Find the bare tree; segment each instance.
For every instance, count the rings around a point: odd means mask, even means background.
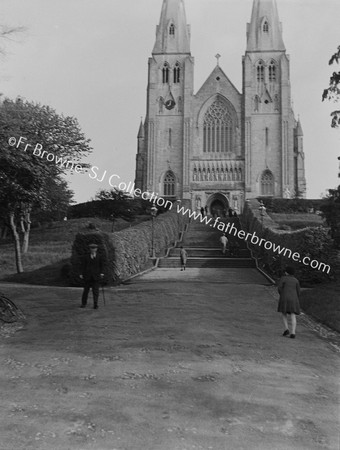
[[[27,28],[23,26],[16,27],[12,27],[4,25],[0,25],[0,40],[3,41],[8,41],[15,42],[17,37],[21,35],[27,31]],[[1,46],[0,47],[0,54],[5,55],[6,53],[5,49]]]

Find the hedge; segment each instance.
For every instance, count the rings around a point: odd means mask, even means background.
[[[255,232],[257,236],[285,248],[290,249],[293,253],[298,252],[303,257],[307,256],[314,260],[330,265],[331,269],[330,273],[324,273],[320,270],[314,269],[299,262],[295,262],[289,257],[288,252],[286,256],[281,255],[256,244],[249,244],[261,267],[275,278],[279,278],[283,274],[285,266],[289,265],[294,267],[296,271],[296,275],[304,285],[319,283],[325,280],[334,279],[335,275],[334,268],[336,264],[336,255],[333,246],[333,242],[329,235],[329,229],[322,227],[308,227],[294,231],[289,231],[281,230],[279,225],[277,224],[265,213],[263,218],[261,218],[259,207],[259,202],[255,199],[246,201],[243,213],[241,218],[244,229],[251,233]]]
[[[131,276],[139,273],[149,267],[152,267],[152,261],[150,257],[152,250],[152,222],[151,220],[115,233],[94,232],[80,233],[77,234],[72,248],[72,255],[71,259],[72,267],[71,277],[73,285],[79,285],[80,266],[82,259],[87,252],[89,243],[93,242],[98,244],[98,252],[102,254],[107,261],[107,270],[106,279],[108,283],[118,283]],[[184,229],[185,224],[188,219],[177,213],[173,210],[159,216],[154,219],[154,246],[156,257],[165,254],[166,249],[178,241],[180,231]]]
[[[278,198],[258,197],[257,200],[262,201],[269,212],[278,213],[308,213],[310,209],[320,210],[321,206],[326,201],[323,199],[302,199],[298,198],[290,199]]]

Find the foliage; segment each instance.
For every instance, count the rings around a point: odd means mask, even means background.
[[[101,200],[99,201],[106,200],[120,200],[127,199],[127,198],[123,191],[122,191],[115,188],[114,189],[108,190],[101,190],[96,194],[95,199],[96,200]]]
[[[137,214],[141,212],[138,204],[125,199],[115,200],[106,199],[108,200],[96,200],[71,206],[68,211],[68,217],[73,219],[78,218],[91,218],[95,217],[104,219],[113,220],[119,217],[131,222]]]
[[[320,199],[306,199],[296,198],[290,199],[278,198],[258,197],[258,201],[262,200],[268,212],[279,213],[308,213],[312,209],[315,211],[319,210],[324,200]]]
[[[295,220],[287,220],[286,222],[281,220],[280,225],[280,229],[285,230],[296,230],[303,229],[307,227],[320,227],[320,222],[318,221],[312,222],[314,221],[309,221],[307,222],[299,220],[293,221]]]
[[[169,212],[156,218],[154,222],[148,221],[122,231],[110,234],[100,232],[80,233],[76,236],[72,251],[72,283],[79,284],[80,263],[89,243],[93,241],[98,243],[100,251],[107,255],[108,261],[108,283],[119,282],[152,266],[152,262],[150,258],[153,241],[156,255],[164,254],[165,250],[172,245],[178,240],[180,230],[184,228],[187,218],[174,212]]]
[[[113,189],[111,190],[101,190],[96,195],[95,200],[71,206],[68,212],[68,217],[74,218],[96,217],[115,221],[118,217],[128,221],[135,220],[136,216],[145,214],[151,216],[150,210],[154,203],[140,198],[132,198],[121,191]],[[168,211],[165,208],[158,207],[158,214]]]
[[[340,184],[337,189],[329,189],[328,191],[329,193],[320,209],[321,209],[322,215],[325,219],[328,225],[331,229],[331,236],[340,248]]]
[[[68,197],[71,191],[65,191],[66,185],[61,180],[61,175],[66,172],[65,166],[58,165],[34,154],[33,150],[38,143],[44,150],[64,159],[68,158],[81,165],[81,158],[92,150],[88,141],[83,134],[76,119],[58,114],[50,107],[18,99],[14,101],[7,99],[0,105],[0,206],[5,211],[13,233],[15,244],[18,272],[22,271],[19,236],[18,230],[22,230],[24,237],[24,248],[28,246],[28,236],[31,220],[31,211],[38,207],[46,211],[55,199],[51,198],[51,190],[53,186]],[[19,143],[20,137],[24,138],[25,144],[14,146],[10,144],[10,138],[14,138]],[[27,143],[30,147],[26,148]]]
[[[328,88],[324,90],[322,97],[322,102],[326,99],[336,102],[340,99],[340,71],[335,72],[331,75]],[[336,110],[331,113],[332,120],[330,125],[334,128],[340,126],[340,110]],[[336,53],[332,55],[331,59],[329,61],[329,65],[331,65],[335,62],[339,65],[340,55],[340,46],[338,46]]]
[[[4,25],[0,25],[0,39],[3,41],[13,41],[15,36],[17,36],[21,33],[25,32],[26,28],[22,26],[18,27],[11,27]],[[0,47],[0,54],[4,54],[6,53],[3,47]]]
[[[295,268],[297,276],[304,285],[308,285],[318,283],[335,278],[336,256],[333,246],[333,242],[326,228],[320,227],[307,227],[301,230],[291,231],[284,231],[280,230],[278,225],[266,216],[262,226],[258,210],[258,202],[255,200],[251,200],[246,203],[242,218],[243,225],[247,232],[251,233],[255,232],[257,236],[289,250],[293,253],[298,252],[302,258],[306,256],[310,258],[310,261],[315,260],[330,266],[331,270],[329,274],[325,271],[314,269],[300,262],[294,262],[288,250],[285,257],[283,253],[281,255],[256,244],[251,245],[251,249],[258,260],[261,268],[265,269],[274,278],[279,278],[283,273],[286,266],[290,265]]]
[[[73,191],[69,190],[66,180],[55,179],[50,182],[46,189],[47,193],[47,199],[46,204],[42,207],[37,207],[33,210],[32,215],[32,225],[40,225],[54,221],[60,221],[66,216],[71,203],[73,202]]]

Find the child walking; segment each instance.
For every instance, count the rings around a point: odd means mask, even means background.
[[[282,336],[288,336],[288,334],[290,338],[295,338],[296,332],[296,315],[300,315],[300,306],[299,302],[300,292],[300,285],[298,280],[294,276],[295,270],[291,267],[287,267],[285,270],[285,275],[281,277],[278,283],[278,291],[280,295],[278,306],[278,312],[281,312],[285,329]],[[290,334],[288,323],[288,313],[291,317],[291,332]]]
[[[180,255],[181,267],[181,271],[185,270],[186,269],[187,255],[188,257],[186,250],[185,250],[182,245],[180,248]]]

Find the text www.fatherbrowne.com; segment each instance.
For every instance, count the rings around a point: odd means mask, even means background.
[[[184,217],[186,214],[189,218],[193,218],[195,220],[199,219],[201,223],[203,223],[217,229],[222,232],[227,233],[247,242],[247,241],[254,245],[263,246],[266,250],[270,250],[277,254],[290,258],[295,262],[299,262],[314,269],[317,269],[328,274],[332,270],[330,266],[316,260],[311,260],[309,256],[302,257],[299,252],[293,252],[289,249],[257,236],[256,232],[251,233],[247,233],[243,230],[239,230],[232,222],[225,223],[220,221],[218,217],[214,219],[206,216],[204,218],[199,212],[193,211],[183,206],[177,205],[177,213],[181,213]]]

